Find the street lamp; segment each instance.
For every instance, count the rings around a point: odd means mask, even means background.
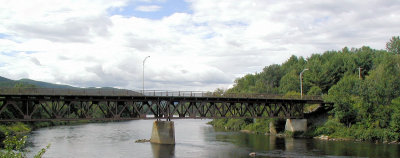
[[[305,71],[310,70],[307,68],[303,70],[300,74],[300,82],[301,96],[301,100],[303,97],[303,87],[302,80],[302,76]]]
[[[146,59],[150,57],[151,56],[148,56],[144,58],[143,63],[143,81],[142,79],[143,83],[143,88],[142,91],[143,89],[142,93],[144,96],[144,66]]]

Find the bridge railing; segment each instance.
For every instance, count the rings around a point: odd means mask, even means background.
[[[72,89],[50,88],[0,88],[0,95],[65,95],[88,96],[161,96],[184,97],[214,97],[237,98],[249,98],[272,99],[293,99],[316,100],[322,100],[321,96],[303,96],[303,99],[299,96],[292,96],[272,94],[267,94],[245,93],[223,93],[223,94],[206,91],[178,91],[156,90],[146,90],[144,91],[140,90],[136,91],[134,90],[112,89]]]

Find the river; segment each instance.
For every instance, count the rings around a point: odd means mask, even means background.
[[[32,151],[26,156],[30,157],[50,142],[51,146],[43,157],[56,158],[72,158],[76,157],[89,158],[123,158],[127,157],[150,158],[155,157],[200,158],[248,158],[250,152],[256,152],[257,157],[305,157],[309,158],[320,157],[380,157],[384,158],[389,157],[400,157],[400,145],[379,144],[364,142],[338,142],[309,139],[277,138],[277,137],[236,132],[229,132],[217,131],[211,126],[206,124],[209,120],[174,120],[175,124],[175,129],[176,145],[160,145],[148,143],[134,143],[138,139],[149,139],[151,134],[152,124],[153,120],[137,120],[121,122],[93,123],[81,125],[65,126],[58,126],[46,128],[42,128],[34,131],[29,135],[28,141],[29,145],[28,150]]]

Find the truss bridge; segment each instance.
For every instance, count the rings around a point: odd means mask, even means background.
[[[198,91],[163,91],[153,90],[139,91],[112,89],[58,89],[36,88],[0,88],[0,121],[4,122],[27,121],[63,121],[86,120],[124,120],[147,119],[200,119],[231,118],[269,118],[273,117],[286,118],[303,118],[304,114],[303,109],[306,104],[319,104],[323,106],[327,105],[320,96],[291,96],[264,94],[218,94],[210,92]]]

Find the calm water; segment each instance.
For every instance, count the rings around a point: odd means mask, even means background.
[[[318,157],[396,157],[400,157],[400,145],[390,145],[369,143],[318,141],[320,140],[306,139],[278,138],[270,136],[240,133],[241,132],[224,132],[216,131],[210,126],[205,123],[211,120],[175,120],[176,145],[156,145],[149,143],[134,143],[138,139],[149,139],[152,127],[152,120],[137,120],[125,122],[95,123],[82,125],[53,127],[40,129],[31,133],[28,140],[31,144],[30,150],[35,152],[49,143],[51,143],[50,149],[45,153],[44,157],[66,158],[80,157],[87,158],[135,157],[142,158],[161,157],[196,158],[200,157],[211,158],[247,158],[250,152],[256,152],[259,157],[305,157],[309,158]]]

